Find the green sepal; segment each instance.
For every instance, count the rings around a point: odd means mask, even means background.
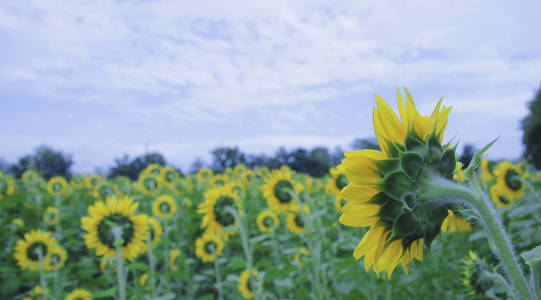
[[[426,152],[426,146],[424,142],[418,136],[414,131],[408,131],[408,132],[405,139],[405,146],[407,151],[414,151],[420,153],[420,155],[424,155]]]
[[[454,171],[456,167],[455,149],[450,148],[446,149],[441,157],[441,160],[439,166],[439,170],[438,170],[442,176],[448,179],[452,179]]]
[[[432,209],[428,209],[422,214],[425,216],[429,216],[431,220],[427,220],[423,237],[424,238],[424,242],[430,250],[431,244],[435,238],[439,233],[441,231],[441,227],[444,220],[447,215],[447,209],[444,207],[438,206],[440,207],[432,207]]]
[[[401,200],[403,194],[409,192],[412,188],[413,184],[406,173],[400,171],[392,173],[383,178],[382,183],[383,191],[392,198],[396,200]]]
[[[399,153],[405,150],[403,146],[394,142],[393,142],[386,140],[387,147],[388,153],[390,157],[395,157],[395,158],[399,156]]]
[[[378,169],[378,173],[383,177],[387,174],[389,174],[399,170],[400,163],[398,158],[389,158],[391,159],[387,159],[375,161],[373,162],[377,164]]]
[[[419,222],[416,216],[411,212],[405,212],[396,219],[393,225],[392,231],[391,232],[390,239],[398,238],[402,238],[415,233],[417,229]]]
[[[392,223],[403,213],[402,204],[401,202],[394,200],[391,199],[390,201],[386,202],[386,204],[381,207],[378,213],[378,216],[382,219],[386,221],[388,221]]]
[[[468,167],[464,172],[464,175],[471,180],[474,172],[480,165],[481,161],[481,157],[497,140],[501,137],[499,136],[483,148],[475,153],[472,161]]]
[[[392,201],[393,199],[391,198],[383,192],[379,192],[370,199],[370,200],[366,202],[372,204],[377,204],[381,206],[384,206],[388,201]]]
[[[402,167],[405,172],[410,178],[412,180],[416,180],[423,167],[424,160],[422,156],[415,152],[403,152],[399,154]]]

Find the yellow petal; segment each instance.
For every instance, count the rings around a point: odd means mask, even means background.
[[[356,184],[350,183],[342,190],[339,197],[353,203],[362,203],[368,201],[375,195],[379,192],[376,188],[376,185],[370,184]]]

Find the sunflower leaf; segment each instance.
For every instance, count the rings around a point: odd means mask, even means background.
[[[474,172],[475,172],[480,165],[481,161],[481,157],[501,136],[499,136],[480,150],[475,153],[473,157],[473,163],[471,163],[465,171],[464,173],[466,177],[468,177],[471,181]]]

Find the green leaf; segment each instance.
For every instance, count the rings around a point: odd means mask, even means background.
[[[474,171],[480,166],[481,158],[482,155],[501,137],[499,136],[483,148],[475,153],[473,159],[473,161],[464,172],[465,176],[469,178],[471,181]]]
[[[521,253],[521,257],[524,259],[527,264],[533,268],[540,262],[541,262],[541,245],[540,245],[529,251]]]
[[[112,297],[116,296],[117,291],[117,287],[115,285],[114,287],[104,290],[100,292],[94,293],[92,295],[93,298],[103,298]]]

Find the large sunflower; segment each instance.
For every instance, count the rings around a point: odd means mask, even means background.
[[[249,299],[253,298],[254,294],[258,289],[258,287],[253,285],[261,285],[262,283],[258,275],[258,271],[252,268],[251,272],[248,270],[244,270],[241,274],[239,280],[238,289],[244,299]],[[249,278],[253,275],[253,279]]]
[[[520,199],[523,195],[525,190],[525,185],[523,181],[523,174],[522,170],[519,165],[514,165],[508,161],[503,161],[495,167],[494,171],[494,175],[497,179],[496,184],[507,198],[512,201]]]
[[[204,262],[213,262],[217,257],[221,255],[224,247],[224,243],[221,237],[213,232],[207,232],[196,240],[196,248],[195,252],[196,256],[200,258]]]
[[[112,196],[114,197],[107,198],[106,202],[98,201],[88,209],[90,216],[81,219],[83,229],[87,232],[84,237],[86,246],[90,249],[95,247],[97,256],[111,257],[116,254],[114,245],[115,239],[112,230],[114,225],[122,228],[122,238],[124,242],[121,249],[123,257],[131,261],[146,249],[147,216],[142,214],[136,215],[135,212],[138,207],[138,202],[133,202],[133,198]]]
[[[261,189],[267,201],[269,207],[277,212],[285,212],[291,210],[298,210],[299,206],[298,204],[290,193],[298,194],[298,193],[303,190],[303,185],[293,179],[290,170],[286,168],[282,168],[278,170],[273,170],[270,176],[266,180],[264,185],[262,185]]]
[[[65,300],[92,300],[92,293],[84,289],[76,289],[66,296]]]
[[[226,227],[236,224],[235,218],[231,213],[226,211],[227,206],[238,210],[241,206],[239,198],[236,192],[235,192],[227,186],[219,186],[209,189],[204,195],[205,201],[198,206],[198,213],[204,214],[202,221],[202,228],[207,228],[208,231],[219,232]]]
[[[494,185],[493,185],[489,188],[489,192],[491,201],[495,204],[497,208],[507,207],[512,206],[514,201],[508,197],[502,187],[496,184]]]
[[[30,232],[25,234],[23,239],[18,240],[14,248],[14,257],[21,269],[26,270],[36,271],[40,269],[40,262],[38,253],[38,249],[40,250],[44,260],[49,256],[52,248],[57,247],[57,242],[55,238],[51,236],[51,232],[46,232],[39,230],[31,230]]]
[[[161,195],[154,200],[152,208],[153,214],[159,218],[164,219],[168,219],[174,216],[177,210],[177,206],[175,201],[173,197],[169,195]]]
[[[278,218],[275,213],[271,210],[264,210],[259,213],[257,217],[257,225],[259,229],[262,233],[269,233],[271,232],[278,226],[279,222]]]
[[[441,107],[441,99],[430,116],[420,116],[408,91],[405,105],[397,89],[400,118],[396,115],[385,101],[376,95],[377,108],[374,108],[374,129],[381,150],[362,150],[346,152],[341,166],[344,170],[350,183],[343,189],[341,196],[349,202],[343,208],[339,221],[344,225],[356,227],[371,227],[356,248],[353,254],[356,260],[364,257],[364,266],[367,271],[372,268],[376,273],[386,271],[389,278],[396,267],[400,262],[407,273],[407,265],[414,259],[423,260],[423,243],[429,245],[440,231],[443,221],[448,216],[449,205],[434,205],[434,199],[425,199],[422,193],[425,182],[437,175],[451,181],[456,167],[455,150],[448,144],[442,145],[443,134],[451,108]]]
[[[48,182],[47,187],[49,194],[54,195],[61,195],[65,196],[69,194],[69,187],[68,183],[64,177],[58,176],[56,176],[51,178]]]

